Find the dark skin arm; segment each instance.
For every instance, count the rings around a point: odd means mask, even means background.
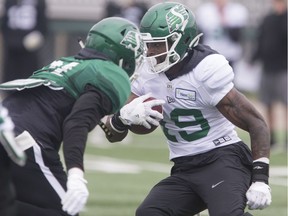
[[[235,125],[240,128],[248,132],[250,136],[251,143],[252,155],[254,160],[264,157],[269,158],[270,154],[270,141],[269,143],[270,138],[269,129],[263,117],[255,108],[245,96],[234,88],[216,105],[216,106],[219,111],[230,121]]]

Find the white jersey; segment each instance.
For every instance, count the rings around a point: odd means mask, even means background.
[[[234,129],[234,125],[221,114],[215,106],[233,87],[233,81],[234,75],[233,71],[225,57],[219,54],[212,54],[205,57],[192,71],[174,79],[170,82],[165,73],[155,74],[149,73],[147,68],[143,67],[138,78],[132,84],[132,92],[139,96],[151,92],[153,97],[167,101],[163,106],[163,112],[164,118],[161,122],[161,127],[167,139],[170,152],[170,159],[183,156],[194,155],[209,151],[213,149],[238,142],[240,139]]]

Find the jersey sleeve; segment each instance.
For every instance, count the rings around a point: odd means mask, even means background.
[[[232,68],[224,56],[219,54],[214,54],[206,57],[199,63],[195,69],[194,74],[195,78],[201,85],[202,95],[207,104],[214,106],[216,106],[219,102],[234,86],[233,82],[234,78],[234,73]]]
[[[86,87],[86,92],[79,97],[75,103],[70,113],[66,118],[63,124],[63,148],[66,166],[68,171],[71,168],[76,167],[80,168],[84,170],[83,161],[83,157],[86,145],[88,133],[97,125],[104,116],[111,112],[113,105],[106,94],[90,85]]]

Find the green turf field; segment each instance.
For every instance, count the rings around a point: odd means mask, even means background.
[[[86,172],[86,176],[90,193],[88,204],[81,216],[134,216],[135,209],[142,200],[153,185],[163,178],[167,176],[170,170],[171,164],[168,160],[168,150],[164,139],[160,130],[157,130],[149,135],[143,136],[135,135],[125,142],[111,144],[104,140],[99,143],[94,143],[96,135],[92,133],[89,138],[85,159]],[[273,150],[271,156],[270,185],[272,189],[272,205],[267,209],[260,211],[249,211],[255,216],[287,216],[287,153],[283,150],[282,146],[278,146],[275,150]],[[248,138],[245,132],[239,130],[239,134],[246,142]],[[205,211],[201,215],[208,215]]]

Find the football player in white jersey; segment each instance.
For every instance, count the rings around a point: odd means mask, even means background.
[[[149,92],[155,98],[165,100],[163,107],[163,118],[160,122],[163,131],[167,139],[167,143],[170,151],[170,159],[174,164],[170,176],[156,184],[136,211],[136,216],[175,216],[194,215],[208,208],[209,216],[234,216],[251,215],[245,212],[246,204],[250,210],[263,209],[271,204],[271,191],[268,184],[270,147],[269,142],[270,137],[268,128],[263,118],[243,94],[234,87],[233,81],[234,75],[233,70],[224,56],[218,53],[209,47],[198,43],[201,34],[198,34],[195,18],[191,10],[179,3],[165,2],[151,7],[141,20],[140,29],[148,49],[146,57],[148,68],[142,70],[132,84],[132,92],[131,99],[138,97],[137,102],[128,103],[116,114],[105,125],[113,131],[107,137],[112,142],[118,141],[124,138],[128,130],[128,125],[135,124],[144,124],[147,120],[148,108],[140,98],[145,97]],[[235,130],[236,126],[248,132],[251,140],[251,150],[238,136]]]

